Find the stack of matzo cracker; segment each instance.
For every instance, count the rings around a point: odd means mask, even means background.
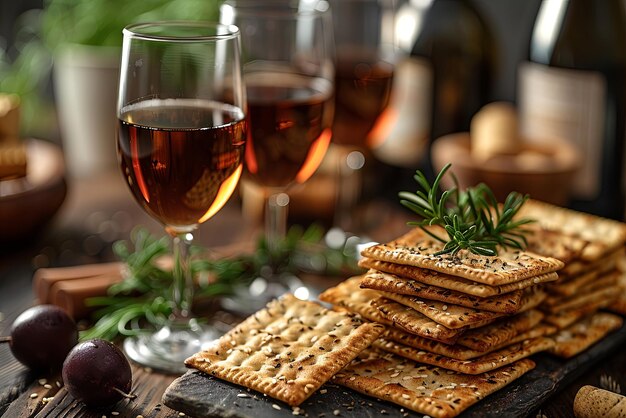
[[[611,314],[594,312],[600,307],[617,306],[607,294],[626,294],[616,287],[615,267],[625,261],[622,253],[626,240],[626,225],[531,202],[523,216],[540,219],[529,239],[529,252],[503,250],[495,257],[477,256],[463,249],[455,255],[435,255],[443,246],[418,228],[393,242],[365,249],[361,265],[370,269],[365,275],[352,278],[324,292],[319,298],[334,305],[339,311],[328,311],[316,303],[300,301],[289,295],[268,305],[221,338],[215,346],[188,359],[186,364],[212,375],[259,391],[294,406],[300,404],[334,375],[334,382],[434,417],[453,417],[471,405],[515,380],[536,366],[527,356],[546,349],[563,356],[573,355],[622,323],[621,319]],[[557,270],[564,272],[564,279],[558,279]],[[545,336],[557,333],[556,341]]]
[[[560,237],[558,241],[569,243],[580,250],[571,253],[569,258],[565,260],[565,267],[559,271],[559,280],[545,287],[549,295],[542,303],[540,309],[546,313],[544,321],[559,328],[559,333],[554,336],[557,345],[550,350],[555,354],[564,357],[571,357],[586,349],[622,324],[622,318],[608,313],[598,312],[600,308],[611,308],[625,315],[626,310],[620,309],[626,307],[626,289],[623,284],[622,271],[617,267],[624,262],[624,247],[626,243],[626,224],[558,207],[537,201],[529,200],[522,208],[518,215],[538,220],[535,228],[540,233],[553,233]],[[531,238],[530,247],[537,252],[544,253],[551,247],[540,240]]]
[[[444,245],[417,228],[404,236],[387,244],[377,245],[364,250],[361,265],[370,269],[365,275],[354,277],[322,293],[320,299],[386,326],[387,330],[372,346],[393,355],[387,356],[375,354],[361,365],[353,365],[335,379],[339,383],[368,394],[386,399],[431,416],[454,416],[473,403],[503,386],[533,367],[532,361],[525,359],[531,354],[551,348],[555,343],[544,335],[555,332],[555,327],[541,323],[544,314],[535,308],[547,297],[543,284],[557,280],[557,272],[564,264],[557,259],[526,252],[501,250],[497,257],[483,257],[462,249],[455,255],[435,255]],[[407,392],[384,395],[399,383]],[[405,373],[405,369],[422,370],[422,373]],[[445,382],[438,377],[431,380],[419,377],[445,376]],[[482,388],[475,382],[494,382]],[[385,375],[384,368],[395,370]],[[379,370],[373,375],[366,371]]]

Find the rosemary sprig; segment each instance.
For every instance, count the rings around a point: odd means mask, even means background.
[[[85,303],[98,309],[93,314],[94,325],[81,333],[81,339],[100,338],[111,340],[119,336],[136,335],[149,327],[162,325],[171,313],[173,306],[169,297],[173,281],[171,272],[160,265],[159,259],[170,253],[170,243],[167,237],[154,237],[141,227],[132,232],[130,242],[124,241],[116,242],[113,247],[114,252],[127,266],[128,273],[123,281],[109,287],[107,296],[90,298]],[[215,297],[232,294],[236,286],[246,285],[261,275],[269,260],[276,262],[276,273],[296,273],[312,270],[310,259],[322,260],[316,264],[315,273],[334,275],[350,275],[359,272],[353,250],[346,247],[334,249],[321,244],[324,234],[320,227],[313,225],[306,229],[295,226],[291,228],[272,254],[264,238],[260,238],[253,253],[239,255],[235,257],[213,259],[206,257],[207,250],[197,246],[192,248],[191,271],[197,277],[210,277],[210,280],[199,280],[194,294],[199,297]]]
[[[475,254],[489,256],[496,256],[498,246],[524,249],[527,243],[523,226],[533,221],[529,219],[514,219],[516,215],[529,196],[512,191],[501,206],[498,202],[489,186],[482,183],[475,187],[460,192],[457,179],[453,175],[454,187],[441,193],[439,191],[441,180],[452,165],[448,163],[438,174],[431,185],[424,174],[418,170],[414,177],[420,188],[414,193],[408,192],[399,192],[400,203],[420,216],[423,220],[409,223],[418,226],[429,235],[445,245],[436,255],[449,254],[455,255],[463,248]],[[447,235],[447,239],[442,237],[427,226],[441,226]]]

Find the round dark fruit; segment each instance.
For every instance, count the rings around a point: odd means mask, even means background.
[[[18,316],[12,325],[9,341],[10,349],[17,360],[31,369],[38,370],[48,369],[49,370],[60,369],[67,354],[78,343],[78,332],[76,324],[70,316],[62,309],[53,305],[39,305],[28,309]]]
[[[72,349],[65,360],[62,372],[64,383],[67,390],[73,397],[89,406],[103,406],[110,405],[124,398],[133,398],[129,395],[132,385],[132,372],[129,362],[119,348],[106,340],[94,339],[79,344]]]

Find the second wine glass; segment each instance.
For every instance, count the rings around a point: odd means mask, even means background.
[[[334,29],[336,49],[336,72],[335,99],[336,109],[333,126],[335,150],[339,156],[337,201],[334,226],[346,233],[360,233],[354,210],[357,202],[361,196],[362,185],[370,182],[375,183],[379,176],[372,175],[366,179],[362,178],[365,173],[374,173],[364,165],[373,163],[366,158],[376,141],[390,129],[392,120],[388,107],[390,100],[397,57],[395,43],[394,22],[397,0],[329,0],[333,10]]]
[[[276,256],[278,243],[286,232],[288,197],[285,193],[291,185],[305,182],[318,168],[330,144],[333,113],[334,47],[329,6],[326,1],[272,1],[241,0],[226,2],[221,8],[221,23],[238,25],[241,31],[243,64],[249,114],[250,130],[245,157],[246,171],[244,177],[264,190],[266,202],[266,221],[265,232],[269,253]],[[268,269],[247,291],[251,299],[248,308],[263,303],[298,285],[285,281],[277,270],[277,259],[270,257]]]

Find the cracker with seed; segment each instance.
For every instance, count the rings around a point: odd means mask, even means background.
[[[383,325],[364,322],[360,317],[347,313],[328,310],[313,302],[299,300],[292,295],[286,295],[281,299],[270,302],[267,307],[249,317],[218,340],[215,345],[187,359],[185,364],[213,376],[256,390],[293,406],[300,404],[338,371],[349,363],[382,333]]]
[[[385,319],[377,308],[371,305],[371,301],[380,297],[380,293],[376,291],[367,289],[361,289],[359,285],[361,280],[361,276],[356,276],[347,279],[337,285],[326,290],[319,295],[319,300],[332,304],[336,308],[343,309],[360,315],[368,320],[390,326],[394,326],[392,322]]]
[[[551,294],[545,301],[546,306],[560,305],[569,300],[575,299],[583,295],[588,294],[601,289],[609,287],[618,286],[618,279],[621,274],[618,270],[613,270],[605,273],[597,272],[597,274],[587,273],[580,277],[580,279],[573,280],[563,283],[559,282],[554,284],[550,289]]]
[[[606,272],[616,268],[619,269],[620,260],[625,256],[623,248],[608,255],[600,260],[592,262],[584,262],[577,260],[567,264],[559,273],[559,282],[566,281],[575,279],[580,276],[594,271]]]
[[[508,293],[484,298],[466,294],[461,292],[419,282],[392,274],[370,269],[363,277],[360,284],[362,288],[366,288],[398,294],[417,297],[425,299],[439,301],[448,303],[492,312],[507,313],[516,313],[519,309],[519,304],[524,291],[518,290]]]
[[[501,319],[490,325],[468,331],[457,340],[457,344],[479,351],[485,352],[508,341],[521,333],[528,331],[540,322],[544,315],[536,310],[532,310],[510,317]]]
[[[588,305],[599,303],[606,300],[610,302],[616,299],[622,289],[614,283],[607,287],[601,288],[586,292],[582,292],[578,295],[559,300],[554,304],[550,304],[546,301],[542,305],[541,309],[551,314],[561,312],[583,308]]]
[[[624,289],[622,289],[622,293],[619,294],[617,298],[607,305],[607,309],[612,312],[617,313],[622,315],[626,315],[626,293],[624,293]]]
[[[624,252],[622,248],[618,250],[614,251],[602,258],[591,262],[580,260],[575,260],[567,264],[563,269],[559,271],[559,275],[564,281],[592,271],[605,270],[609,267],[613,267],[617,265],[624,256]]]
[[[604,269],[600,270],[594,270],[566,280],[561,279],[556,283],[549,287],[549,292],[558,295],[562,297],[567,296],[573,296],[581,290],[594,283],[599,276],[608,274],[613,269]]]
[[[623,261],[618,264],[619,270],[621,274],[618,278],[618,286],[620,287],[620,291],[617,297],[608,305],[608,309],[612,312],[617,313],[622,315],[626,315],[626,256]]]
[[[583,298],[597,291],[609,288],[619,287],[618,281],[620,273],[614,270],[605,275],[600,275],[593,280],[575,289],[576,291],[571,294],[565,295],[559,294],[553,290],[560,287],[561,283],[554,283],[554,289],[551,289],[550,294],[543,303],[546,306],[564,305],[567,301],[574,301],[580,298]]]
[[[506,314],[479,310],[462,306],[450,304],[444,302],[427,300],[412,296],[402,295],[389,292],[380,292],[382,296],[390,300],[394,301],[411,308],[438,323],[448,328],[453,329],[468,327],[475,327],[476,324],[483,324],[487,321],[492,321]]]
[[[373,343],[373,347],[410,359],[419,363],[423,363],[462,373],[470,374],[474,375],[492,371],[496,369],[510,364],[516,361],[527,357],[538,352],[547,350],[551,348],[555,345],[554,340],[549,338],[539,337],[540,338],[529,339],[513,344],[473,359],[465,360],[459,360],[433,353],[421,350],[392,341],[380,338]]]
[[[613,302],[612,299],[599,299],[594,302],[588,303],[576,309],[547,314],[542,321],[553,325],[560,329],[563,329],[571,325],[580,319],[603,308],[610,306]]]
[[[434,418],[449,418],[457,416],[461,412],[490,394],[502,388],[535,367],[535,363],[529,359],[525,359],[491,372],[478,375],[469,375],[441,369],[437,367],[419,364],[410,360],[388,354],[384,355],[369,350],[370,357],[356,361],[334,377],[334,382],[343,385],[366,395],[382,399]]]
[[[378,270],[370,269],[363,277],[360,287],[398,294],[445,302],[462,306],[494,312],[509,313],[513,313],[517,310],[517,306],[522,296],[522,290],[516,290],[506,294],[495,295],[488,297],[481,297],[446,288],[420,282],[415,280]],[[436,279],[443,274],[435,272],[430,272],[432,281],[436,281]],[[457,278],[449,278],[452,280],[465,280]],[[422,269],[418,269],[427,272],[429,270]]]
[[[570,358],[585,350],[606,336],[606,335],[622,326],[623,321],[621,317],[609,313],[597,312],[577,322],[563,330],[554,336],[555,346],[548,351],[558,356],[565,358]]]
[[[470,296],[485,298],[503,294],[509,294],[538,284],[556,281],[559,276],[554,272],[548,273],[500,286],[491,286],[474,282],[473,281],[426,269],[367,258],[363,258],[358,262],[361,267],[372,269],[382,272],[389,273],[405,279],[414,286],[418,286],[424,284],[435,286]]]
[[[526,250],[535,253],[555,258],[567,264],[569,262],[579,257],[584,249],[589,243],[588,241],[572,235],[568,235],[558,231],[546,230],[536,223],[532,223],[526,226],[528,232],[525,235],[527,242]]]
[[[453,344],[466,328],[451,329],[434,321],[422,314],[409,307],[382,297],[372,301],[371,305],[378,309],[387,322],[391,322],[396,327],[413,334],[428,338],[448,344]],[[481,323],[475,324],[477,326],[482,326],[494,320],[486,320]]]
[[[388,292],[380,292],[383,297],[392,300],[409,307],[419,312],[438,323],[450,329],[456,329],[465,327],[474,328],[481,326],[505,315],[506,314],[486,311],[456,305],[438,301],[432,301],[410,296],[396,294]],[[535,307],[541,303],[545,298],[547,294],[540,288],[533,288],[531,292],[526,293],[518,305],[518,313],[526,311]]]
[[[406,309],[399,304],[395,303],[398,316],[388,315],[384,312],[389,312],[389,307],[385,306],[383,310],[374,302],[379,299],[380,293],[376,291],[359,288],[360,276],[355,276],[323,292],[318,298],[322,301],[330,303],[337,307],[356,313],[369,320],[380,323],[389,327],[398,327],[407,332],[433,339],[449,344],[453,343],[462,330],[453,330],[446,328],[425,316],[411,309],[407,312],[400,312]]]
[[[567,302],[589,295],[599,290],[618,287],[618,280],[620,273],[615,270],[607,274],[601,275],[595,279],[576,289],[577,290],[570,295],[550,294],[544,302],[545,306],[563,305]],[[556,283],[553,287],[559,287],[561,283]],[[568,309],[560,309],[564,311]]]
[[[589,242],[582,251],[580,257],[584,260],[591,261],[601,259],[608,253],[623,246],[626,242],[626,224],[616,221],[556,206],[546,203],[530,199],[522,207],[518,213],[518,217],[534,218],[545,229],[557,231],[574,236]]]
[[[529,330],[525,332],[521,333],[497,346],[492,347],[486,351],[477,351],[457,344],[453,345],[449,345],[390,328],[383,334],[383,338],[420,350],[427,351],[455,359],[460,360],[469,360],[516,343],[529,339],[551,335],[559,330],[554,326],[540,323]]]
[[[361,255],[377,260],[423,268],[460,277],[476,282],[493,286],[498,286],[517,282],[521,280],[556,271],[564,266],[563,262],[550,257],[545,257],[532,253],[509,249],[501,250],[499,256],[483,256],[475,254],[467,250],[461,250],[455,254],[446,254],[434,255],[443,249],[443,243],[432,238],[419,228],[415,228],[410,232],[397,240],[387,244],[374,245],[363,250]]]

